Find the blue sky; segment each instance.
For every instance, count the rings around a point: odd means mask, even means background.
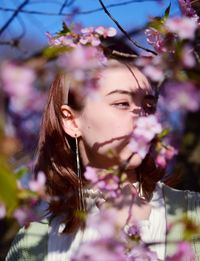
[[[50,31],[48,32],[54,33],[60,29],[64,16],[49,16],[34,14],[21,13],[14,20],[4,33],[3,36],[4,39],[9,39],[14,36],[17,36],[25,30],[25,36],[22,43],[30,42],[34,45],[36,50],[46,44],[46,39],[45,32]],[[149,17],[157,15],[158,16],[162,15],[170,2],[169,0],[142,0],[129,1],[125,0],[103,0],[104,4],[107,5],[118,4],[126,2],[126,5],[109,8],[109,10],[114,17],[118,20],[123,27],[127,30],[141,27],[148,21]],[[109,17],[102,11],[99,11],[94,13],[78,15],[75,20],[82,23],[85,26],[97,25],[112,26],[116,27]],[[53,13],[57,13],[63,0],[30,0],[28,5],[24,7],[24,10]],[[81,11],[86,11],[95,9],[100,7],[98,0],[74,0],[74,6],[79,7]],[[20,5],[24,1],[16,0],[2,0],[0,3],[0,8],[15,8]],[[2,27],[11,16],[13,12],[4,12],[0,9],[0,26]],[[171,0],[172,7],[171,10],[171,15],[175,15],[179,14],[179,10],[177,0]],[[70,13],[71,7],[63,9],[65,13]],[[14,56],[15,50],[11,50]],[[4,49],[0,48],[0,52]]]

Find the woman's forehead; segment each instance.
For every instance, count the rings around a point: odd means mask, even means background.
[[[99,92],[103,94],[104,95],[117,89],[132,92],[137,92],[141,90],[141,92],[146,93],[151,93],[152,91],[151,87],[149,82],[143,73],[141,72],[135,67],[124,64],[118,63],[118,65],[108,67],[101,72],[99,76]]]

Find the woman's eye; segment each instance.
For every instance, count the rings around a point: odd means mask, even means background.
[[[144,113],[150,114],[154,114],[156,111],[156,104],[154,103],[148,103],[146,102],[143,106],[144,111],[146,112]]]
[[[128,109],[130,108],[130,106],[129,102],[118,102],[111,104],[115,107],[116,107],[120,109],[125,109],[123,110]]]

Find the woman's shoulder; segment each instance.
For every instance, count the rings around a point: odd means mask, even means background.
[[[27,228],[23,227],[20,229],[12,243],[12,244],[6,258],[6,261],[23,260],[44,260],[45,257],[47,253],[48,243],[48,235],[49,221],[46,219],[43,220],[38,222],[31,222],[29,226]]]

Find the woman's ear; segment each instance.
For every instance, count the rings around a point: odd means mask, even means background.
[[[76,137],[80,137],[81,135],[81,133],[78,126],[77,121],[78,123],[77,116],[73,111],[68,105],[63,105],[61,106],[62,118],[62,122],[63,128],[65,132],[65,133],[74,138]]]

